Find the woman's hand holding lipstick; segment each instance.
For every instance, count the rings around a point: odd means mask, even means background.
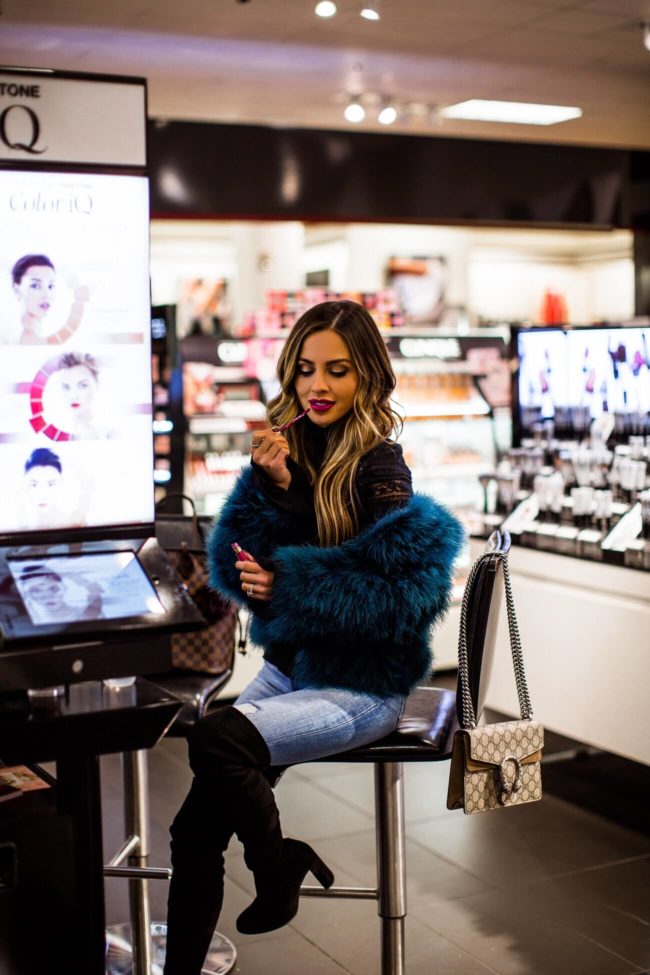
[[[270,428],[252,432],[251,451],[252,459],[274,483],[286,490],[291,482],[291,475],[285,462],[289,456],[289,447],[286,439],[281,432]]]
[[[271,596],[274,577],[273,573],[265,570],[258,564],[250,553],[240,549],[241,554],[234,565],[240,574],[241,586],[248,598],[267,602]]]
[[[286,490],[291,482],[291,476],[286,463],[289,453],[288,443],[283,433],[309,413],[309,409],[305,409],[291,420],[282,425],[254,432],[251,444],[252,458],[255,464],[262,468],[268,477],[275,483]]]

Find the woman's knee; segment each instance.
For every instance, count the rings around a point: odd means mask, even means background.
[[[202,718],[195,724],[188,735],[188,741],[190,765],[196,775],[215,770],[217,766],[241,764],[266,767],[271,762],[264,739],[258,730],[240,709],[232,706],[227,706],[218,709]]]
[[[198,720],[192,727],[187,736],[188,744],[190,751],[200,749],[205,750],[218,743],[222,742],[230,737],[233,724],[233,714],[234,708],[230,706],[224,706],[216,709]]]

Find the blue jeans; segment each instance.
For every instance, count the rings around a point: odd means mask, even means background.
[[[385,699],[376,695],[343,688],[295,689],[290,678],[266,660],[261,670],[235,701],[234,705],[253,723],[264,739],[270,752],[272,765],[281,766],[310,761],[370,743],[394,731],[404,706],[405,698],[399,694]]]

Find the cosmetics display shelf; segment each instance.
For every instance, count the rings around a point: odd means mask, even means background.
[[[633,504],[614,503],[609,521],[612,526],[609,530],[590,522],[586,527],[580,527],[581,518],[571,519],[570,506],[566,506],[562,522],[554,522],[540,516],[534,494],[521,500],[510,515],[472,516],[468,525],[474,537],[487,537],[496,526],[509,530],[514,547],[550,553],[563,559],[594,563],[646,572],[650,572],[650,537],[643,527],[642,513],[644,501]]]
[[[650,436],[631,435],[626,443],[612,443],[616,420],[606,415],[592,421],[588,441],[566,441],[553,438],[522,441],[522,446],[508,450],[495,471],[482,471],[480,477],[484,492],[482,512],[472,518],[471,531],[484,537],[501,524],[509,531],[515,545],[566,556],[640,570],[650,570]]]
[[[456,403],[450,403],[446,408],[442,406],[431,410],[421,409],[411,410],[407,413],[402,413],[402,419],[406,422],[412,422],[418,420],[458,420],[464,418],[479,420],[490,412],[485,403],[477,401],[460,406]],[[397,412],[401,413],[398,405]]]

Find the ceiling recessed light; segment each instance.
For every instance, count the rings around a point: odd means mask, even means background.
[[[382,107],[378,115],[378,121],[384,125],[389,125],[394,123],[397,118],[397,108],[392,104],[388,103]]]
[[[334,16],[337,11],[336,3],[331,0],[320,0],[315,7],[315,14],[320,17],[327,18]]]
[[[373,21],[379,21],[381,16],[380,5],[380,0],[368,0],[364,4],[360,12],[360,16],[365,19]]]
[[[347,121],[354,123],[358,123],[363,121],[365,117],[365,110],[359,101],[355,98],[349,102],[344,111],[344,115]]]
[[[472,99],[441,109],[441,114],[446,118],[519,124],[550,125],[581,117],[583,111],[577,107],[477,99]]]

